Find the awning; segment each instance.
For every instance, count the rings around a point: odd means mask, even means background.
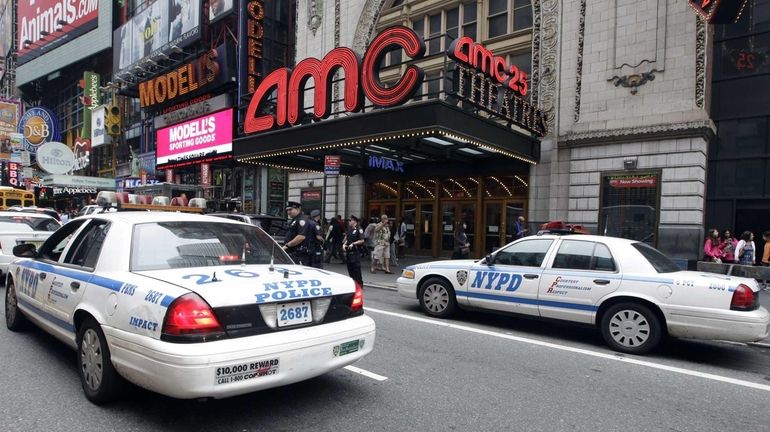
[[[98,190],[116,190],[116,181],[112,178],[82,176],[56,175],[46,175],[41,180],[42,186],[50,187],[57,186],[75,188],[95,188]]]
[[[372,159],[381,168],[381,161],[399,161],[404,170],[391,170],[390,166],[376,170],[378,178],[389,176],[397,177],[409,171],[408,177],[419,171],[423,175],[464,175],[483,174],[491,168],[526,170],[530,164],[536,164],[540,157],[540,144],[537,139],[467,110],[437,99],[386,109],[377,109],[361,114],[342,114],[337,118],[272,131],[238,139],[234,143],[234,155],[237,161],[300,170],[323,172],[325,155],[340,155],[342,164],[340,170],[342,175],[372,174]]]

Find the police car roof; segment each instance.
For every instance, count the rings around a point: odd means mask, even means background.
[[[123,223],[132,224],[136,224],[154,222],[201,222],[224,223],[240,224],[249,225],[240,221],[192,213],[175,212],[165,211],[120,211],[122,212],[94,213],[82,217],[77,219],[88,219],[95,218],[118,221]]]
[[[556,239],[560,238],[572,240],[580,240],[600,242],[618,247],[627,246],[635,243],[639,243],[639,241],[622,238],[584,234],[569,235],[545,234],[538,234],[540,235],[527,237],[525,238],[535,238]]]

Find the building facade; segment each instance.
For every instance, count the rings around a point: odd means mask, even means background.
[[[297,61],[310,57],[321,58],[334,47],[349,46],[361,54],[379,31],[396,24],[412,28],[426,40],[427,54],[419,63],[427,77],[415,101],[438,97],[452,81],[452,69],[447,72],[442,52],[457,38],[468,36],[528,74],[527,101],[543,111],[549,127],[531,164],[505,163],[492,175],[461,176],[450,173],[433,177],[417,175],[386,182],[368,173],[327,180],[325,190],[323,176],[310,172],[290,174],[289,196],[300,201],[308,190],[323,190],[326,216],[355,213],[368,217],[384,213],[401,218],[416,213],[412,251],[433,256],[448,254],[450,236],[460,219],[469,223],[473,240],[472,254],[479,257],[513,238],[513,221],[520,214],[527,218],[531,233],[543,222],[558,219],[585,226],[594,232],[646,241],[675,258],[698,260],[703,236],[709,144],[717,130],[709,115],[712,29],[689,9],[686,2],[602,0],[546,1],[489,0],[470,2],[378,0],[338,2],[298,2],[297,17],[308,20],[308,27],[297,26]],[[395,51],[384,57],[380,77],[383,82],[405,70],[407,57]],[[434,196],[419,196],[426,187]]]

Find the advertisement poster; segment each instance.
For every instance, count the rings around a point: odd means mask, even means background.
[[[144,65],[146,60],[162,53],[167,55],[178,49],[189,45],[200,37],[200,18],[201,0],[157,0],[135,14],[133,19],[116,30],[113,35],[113,53],[114,71],[124,71],[136,65]]]
[[[31,1],[19,0],[17,14],[17,64],[21,65],[39,56],[43,50],[48,51],[98,27],[98,17],[99,13],[97,0],[39,0]]]
[[[0,57],[7,58],[12,46],[12,23],[13,1],[9,0],[0,0]],[[2,80],[6,69],[3,65],[4,61],[0,58],[0,80]]]
[[[84,73],[83,85],[84,83],[84,95],[83,102],[85,106],[83,113],[83,126],[80,133],[80,137],[90,139],[92,130],[92,119],[93,109],[97,108],[100,104],[101,97],[100,90],[100,77],[96,73],[88,71]]]
[[[106,144],[106,129],[105,124],[106,110],[106,106],[100,106],[91,111],[91,147],[97,147]]]
[[[209,12],[208,14],[210,22],[214,22],[226,16],[232,12],[233,8],[233,4],[235,0],[209,0]]]
[[[10,154],[14,152],[14,148],[12,142],[12,134],[17,134],[17,126],[19,118],[21,106],[18,101],[12,100],[0,99],[0,159],[10,160]],[[16,152],[22,151],[20,145],[17,145]]]
[[[229,109],[170,126],[157,131],[156,165],[159,166],[193,160],[219,156],[223,154],[232,152],[233,110]]]
[[[285,197],[286,181],[285,171],[275,168],[269,168],[268,175],[269,182],[268,209],[268,214],[278,216],[285,216],[286,214],[284,209],[286,201]]]
[[[48,142],[55,141],[60,141],[60,125],[55,115],[49,109],[42,107],[34,107],[28,109],[22,116],[18,125],[18,131],[23,137],[22,139],[23,149],[35,154],[39,146]]]

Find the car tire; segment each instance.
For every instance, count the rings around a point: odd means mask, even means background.
[[[614,305],[608,308],[601,317],[601,331],[606,343],[615,351],[631,354],[645,354],[657,347],[661,340],[663,333],[661,319],[648,307],[639,303],[628,302]]]
[[[9,280],[6,287],[5,300],[5,315],[6,325],[9,330],[16,332],[23,330],[27,327],[29,322],[18,307],[18,298],[16,294],[15,285],[12,281]]]
[[[99,324],[91,318],[87,318],[80,327],[77,334],[77,360],[78,370],[83,390],[87,399],[97,405],[106,404],[114,400],[118,393],[122,384],[122,380],[112,365],[109,348],[102,330]]]
[[[443,279],[439,278],[430,278],[421,285],[419,292],[419,301],[421,309],[429,316],[440,318],[447,318],[453,315],[457,307],[457,303],[454,290],[450,283]]]

